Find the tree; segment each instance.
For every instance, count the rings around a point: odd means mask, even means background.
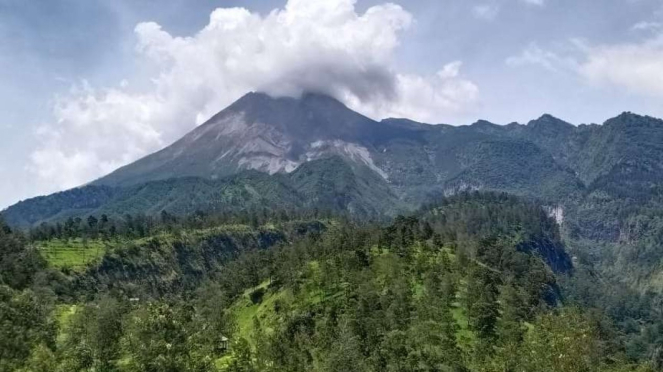
[[[23,236],[13,232],[9,228],[5,228],[0,225],[0,266],[0,284],[4,284],[16,289],[24,289],[31,285],[36,274],[46,268],[46,263],[37,250],[28,246]]]
[[[512,285],[505,285],[500,288],[499,300],[501,311],[501,315],[497,325],[500,343],[503,345],[515,345],[521,343],[524,332],[524,327],[522,324],[526,319],[528,312],[525,301],[525,295],[517,288]]]
[[[13,371],[19,368],[30,357],[33,348],[40,344],[48,348],[54,347],[56,328],[50,316],[52,308],[48,300],[40,298],[33,292],[29,290],[18,292],[6,286],[0,285],[0,371]]]
[[[253,357],[250,345],[245,339],[241,338],[234,343],[232,349],[233,351],[230,365],[226,369],[226,371],[231,372],[257,372],[257,368],[254,366]]]
[[[91,215],[90,215],[87,220],[88,225],[91,230],[96,230],[96,229],[98,225],[98,219],[95,217]]]
[[[428,240],[432,238],[434,233],[432,227],[429,222],[425,221],[423,222],[422,223],[421,234],[420,238],[423,240]]]
[[[120,341],[122,334],[122,324],[123,318],[127,310],[127,306],[112,297],[105,296],[97,303],[95,322],[92,329],[91,342],[95,359],[95,370],[102,371],[109,371],[113,370],[114,363],[120,356]]]
[[[492,352],[492,345],[495,341],[496,335],[496,327],[499,313],[499,309],[497,301],[498,292],[497,285],[499,280],[496,274],[489,269],[475,264],[468,274],[468,282],[466,298],[467,310],[470,328],[475,332],[479,340],[479,346],[477,352],[477,356],[483,358]]]
[[[52,350],[44,344],[39,344],[33,349],[31,354],[29,358],[26,362],[23,368],[19,369],[18,372],[39,372],[53,370],[58,364],[56,357]]]
[[[323,371],[336,372],[359,372],[368,370],[365,360],[365,356],[361,354],[362,346],[359,337],[355,335],[350,324],[351,320],[346,318],[340,319],[340,323],[336,341],[332,346],[324,361]]]
[[[124,353],[131,356],[129,368],[133,371],[146,371],[151,372],[163,371],[167,372],[186,371],[206,371],[211,369],[212,361],[209,357],[199,358],[194,356],[197,345],[191,342],[187,331],[189,322],[186,310],[165,304],[150,304],[129,314],[129,320],[125,330],[122,342],[122,348]]]
[[[587,316],[577,309],[564,309],[557,314],[551,313],[539,317],[525,337],[521,350],[518,354],[521,360],[520,368],[529,371],[553,372],[584,371],[629,370],[628,366],[619,355],[612,352],[606,355],[602,347],[602,341],[597,328]],[[611,360],[608,364],[608,356]]]

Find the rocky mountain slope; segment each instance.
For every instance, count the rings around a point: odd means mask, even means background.
[[[617,242],[629,232],[624,223],[645,207],[652,208],[660,204],[663,181],[663,120],[625,113],[607,121],[604,125],[573,125],[548,115],[524,124],[497,125],[483,120],[468,126],[428,125],[404,119],[390,119],[378,122],[353,111],[331,97],[308,93],[300,98],[273,98],[263,93],[249,93],[172,145],[97,180],[87,187],[19,203],[2,213],[10,223],[26,226],[59,218],[90,213],[127,211],[157,213],[161,210],[185,213],[194,209],[251,208],[254,204],[288,208],[311,207],[347,211],[352,214],[391,214],[414,208],[437,197],[467,190],[497,190],[534,198],[556,209],[557,217],[564,217],[571,233],[581,237]],[[323,160],[336,157],[346,165],[337,167],[338,163]]]
[[[321,212],[344,213],[363,219],[391,215],[406,208],[382,178],[367,167],[350,163],[337,155],[304,164],[291,173],[270,175],[253,170],[248,170],[217,180],[194,177],[173,178],[123,187],[91,185],[19,203],[3,212],[4,219],[10,224],[16,226],[33,226],[43,222],[56,222],[72,217],[85,217],[91,215],[123,216],[127,214],[157,215],[162,211],[178,215],[184,215],[200,211],[215,213],[259,213],[263,211],[302,211],[315,209]]]
[[[231,213],[258,210],[321,210],[347,214],[358,218],[391,216],[416,209],[419,205],[467,190],[502,191],[535,199],[547,206],[563,226],[564,233],[578,248],[573,253],[602,265],[607,273],[638,270],[632,282],[641,289],[663,281],[663,251],[659,249],[663,232],[663,120],[626,112],[603,123],[576,126],[547,114],[526,124],[497,125],[484,120],[467,126],[428,125],[404,119],[390,119],[377,122],[351,110],[331,97],[309,94],[299,98],[277,98],[251,92],[169,147],[117,170],[85,187],[21,202],[1,213],[11,225],[27,227],[50,221],[101,214],[169,213],[184,214],[199,210]]]
[[[503,127],[482,121],[468,127],[432,126],[405,120],[393,119],[376,122],[349,109],[333,98],[312,94],[305,95],[301,99],[273,98],[261,93],[249,93],[172,145],[96,181],[94,185],[129,186],[157,180],[192,176],[218,180],[245,170],[257,170],[269,174],[290,173],[306,162],[337,155],[349,161],[369,168],[389,183],[402,199],[417,204],[441,188],[451,191],[475,188],[502,189],[521,194],[534,194],[550,199],[557,199],[574,193],[582,188],[571,168],[564,163],[557,162],[554,155],[528,138],[521,126]],[[543,119],[539,126],[549,127]]]
[[[384,135],[378,123],[348,109],[339,102],[329,97],[310,94],[299,100],[288,98],[274,99],[264,94],[251,92],[172,145],[156,153],[118,170],[94,183],[98,185],[124,186],[176,177],[191,176],[218,179],[247,169],[256,170],[270,174],[295,171],[302,163],[336,154],[373,168],[376,172],[381,173],[380,169],[376,167],[365,144],[377,137]],[[400,137],[400,133],[394,133],[393,137]]]

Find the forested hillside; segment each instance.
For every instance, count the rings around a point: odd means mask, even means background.
[[[206,370],[212,368],[280,370],[331,370],[351,365],[358,370],[583,371],[659,367],[663,364],[660,305],[663,295],[663,120],[625,112],[601,125],[573,125],[548,115],[524,124],[497,125],[483,120],[468,126],[429,125],[398,118],[377,122],[353,111],[331,97],[308,93],[299,98],[276,98],[252,92],[170,146],[80,188],[23,201],[1,212],[7,226],[3,230],[2,278],[8,340],[24,334],[16,349],[7,342],[2,367],[8,371],[41,362],[60,366],[60,370]],[[88,337],[107,337],[94,321],[113,315],[113,340],[93,341]],[[21,323],[15,318],[23,306],[35,315]],[[112,342],[112,354],[94,347]],[[218,345],[222,337],[230,339],[230,345]]]
[[[562,242],[559,226],[540,205],[508,195],[473,193],[444,199],[409,217],[398,217],[390,224],[359,223],[341,218],[323,219],[293,214],[234,215],[194,214],[184,218],[166,214],[159,217],[89,219],[88,224],[73,226],[59,232],[52,224],[24,233],[5,226],[0,230],[0,307],[0,371],[554,371],[656,371],[661,365],[657,339],[636,338],[607,307],[600,303],[579,302],[579,294],[594,281],[582,266],[575,270]],[[64,259],[78,254],[76,266]]]
[[[394,215],[398,212],[412,209],[401,202],[381,177],[363,166],[352,164],[337,156],[306,163],[292,173],[271,175],[254,171],[247,171],[219,180],[212,180],[201,178],[177,178],[151,182],[126,188],[90,185],[48,196],[21,202],[3,212],[3,216],[10,225],[24,228],[38,225],[43,222],[64,223],[71,218],[83,219],[91,215],[98,216],[120,217],[128,214],[134,215],[157,216],[162,212],[184,217],[195,212],[236,214],[241,213],[270,213],[280,211],[318,211],[330,214],[348,214],[358,219],[377,219]]]

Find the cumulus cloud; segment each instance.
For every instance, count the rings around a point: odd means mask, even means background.
[[[609,45],[590,47],[586,50],[586,57],[579,67],[578,72],[585,78],[594,84],[619,86],[626,88],[632,92],[659,98],[663,97],[663,34],[641,43]]]
[[[524,49],[521,54],[511,57],[506,60],[507,65],[515,66],[530,65],[537,65],[553,72],[571,71],[586,82],[595,86],[624,88],[633,93],[654,98],[663,98],[663,30],[652,36],[638,42],[615,44],[593,45],[587,42],[572,39],[562,50],[556,51],[543,49],[534,44]]]
[[[56,97],[53,113],[57,121],[39,127],[36,134],[40,147],[31,154],[31,162],[28,168],[35,173],[44,184],[44,188],[48,191],[77,186],[90,180],[90,175],[94,176],[112,171],[118,167],[145,154],[145,152],[163,145],[163,136],[177,131],[171,126],[160,128],[155,124],[161,121],[169,122],[186,119],[186,115],[177,108],[168,106],[163,98],[150,94],[129,94],[119,89],[95,90],[84,81],[80,86],[73,88],[66,96]]]
[[[350,97],[346,100],[350,106],[360,107],[363,112],[375,117],[385,117],[414,118],[421,121],[431,123],[439,123],[444,118],[438,113],[443,112],[459,112],[464,110],[466,103],[477,101],[479,91],[477,86],[470,81],[460,78],[460,69],[462,64],[459,60],[446,65],[433,76],[425,76],[402,74],[396,75],[396,89],[399,103],[395,105],[388,100],[376,100],[364,103],[355,101]],[[430,110],[433,106],[437,110]]]
[[[132,86],[132,81],[123,81],[115,87],[93,87],[85,82],[55,100],[53,122],[44,124],[38,132],[40,147],[33,153],[30,168],[44,184],[43,193],[80,185],[171,143],[244,94],[250,91],[264,91],[275,96],[297,96],[309,91],[333,95],[358,110],[377,118],[395,115],[430,121],[443,121],[463,112],[477,101],[478,88],[460,74],[460,62],[444,65],[434,77],[400,73],[393,68],[393,55],[399,44],[399,35],[413,23],[412,15],[396,4],[377,5],[360,14],[355,7],[355,0],[329,0],[325,1],[289,0],[283,9],[277,9],[264,16],[239,8],[216,9],[203,29],[190,37],[175,37],[154,22],[141,23],[135,27],[137,59],[152,66],[149,87],[142,89]]]

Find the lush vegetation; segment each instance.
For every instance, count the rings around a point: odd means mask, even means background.
[[[618,308],[616,297],[602,298],[610,283],[595,288],[590,266],[573,269],[557,224],[537,204],[502,194],[462,194],[429,206],[413,217],[399,217],[389,224],[358,223],[338,218],[322,219],[304,215],[191,215],[185,218],[164,214],[157,218],[141,216],[73,218],[61,226],[45,224],[25,234],[2,225],[0,236],[0,371],[537,371],[657,371],[662,365],[654,306],[644,301]],[[649,309],[646,328],[636,322]],[[88,260],[89,249],[98,253]]]
[[[1,213],[7,224],[0,223],[0,371],[272,371],[663,371],[663,120],[625,113],[601,125],[573,126],[547,114],[527,124],[501,126],[482,121],[467,127],[429,126],[395,118],[377,124],[328,97],[308,95],[301,100],[273,98],[251,93],[180,142],[87,186],[18,203]],[[308,148],[330,157],[304,163],[290,174],[270,174],[241,170],[252,158],[241,151],[246,138],[270,142],[252,132],[225,137],[222,118],[240,113],[292,148],[285,160],[302,160]]]
[[[248,95],[225,113],[248,112],[259,122],[273,125],[276,132],[283,133],[291,141],[295,158],[312,133],[308,128],[316,128],[317,135],[366,147],[373,162],[388,177],[384,179],[354,155],[331,152],[328,158],[306,163],[290,174],[269,175],[253,171],[240,172],[236,160],[213,164],[220,173],[211,171],[210,163],[238,141],[223,142],[214,136],[195,136],[206,146],[192,146],[184,141],[165,150],[172,156],[154,155],[154,173],[147,172],[139,162],[89,186],[22,202],[2,212],[10,226],[34,227],[44,222],[64,224],[70,218],[84,220],[90,215],[122,219],[126,214],[158,218],[162,210],[181,218],[202,211],[213,214],[275,214],[285,211],[311,212],[312,217],[327,217],[348,212],[358,220],[389,218],[415,209],[434,198],[469,190],[499,191],[534,199],[563,211],[564,220],[563,233],[570,246],[583,248],[573,253],[586,259],[602,276],[615,277],[637,291],[660,291],[663,280],[663,250],[659,249],[661,240],[663,199],[663,120],[625,113],[607,121],[604,125],[571,125],[547,114],[525,125],[513,124],[502,126],[483,121],[461,127],[423,125],[405,120],[388,120],[378,124],[353,112],[334,100],[323,97],[310,97],[300,104],[295,100],[273,100],[263,94]],[[335,125],[329,125],[329,117],[334,117]],[[186,175],[192,178],[171,178]]]
[[[323,215],[348,214],[357,219],[367,220],[382,218],[406,209],[382,178],[369,169],[349,163],[338,156],[306,163],[291,174],[268,175],[255,171],[246,171],[223,179],[213,180],[198,178],[178,178],[150,182],[136,186],[115,188],[92,185],[18,203],[2,213],[9,225],[23,227],[34,227],[44,223],[64,223],[70,219],[85,219],[89,216],[119,218],[129,215],[159,218],[163,210],[175,216],[184,217],[203,212],[216,215],[253,215],[280,214],[293,212]]]

